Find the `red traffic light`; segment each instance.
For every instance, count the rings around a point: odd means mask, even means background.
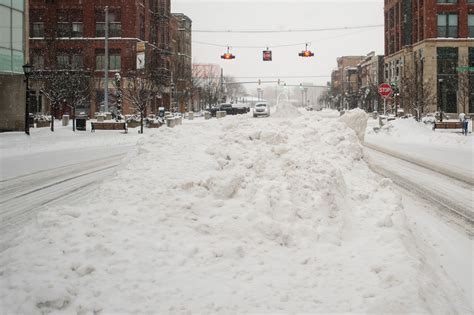
[[[304,50],[306,51],[303,51],[300,53],[299,54],[300,57],[314,57],[314,53],[308,50]]]
[[[272,51],[268,50],[264,50],[266,51],[263,51],[263,61],[272,61]]]
[[[229,60],[231,59],[235,59],[235,56],[234,55],[230,53],[230,47],[227,47],[227,52],[222,55],[221,54],[221,59]]]
[[[235,59],[235,55],[234,55],[230,53],[226,53],[222,55],[221,58],[226,60]]]

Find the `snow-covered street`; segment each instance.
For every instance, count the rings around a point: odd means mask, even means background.
[[[95,184],[80,198],[42,206],[0,254],[0,309],[7,314],[76,313],[80,314],[185,313],[313,312],[318,313],[472,313],[472,274],[472,239],[463,232],[452,233],[442,220],[429,219],[429,207],[422,197],[404,194],[394,182],[372,171],[368,163],[372,158],[381,163],[381,157],[372,152],[368,159],[356,133],[339,120],[333,111],[307,112],[285,107],[269,118],[252,119],[250,115],[227,117],[223,119],[185,121],[179,128],[147,129],[144,135],[109,132],[71,136],[65,133],[64,146],[48,145],[46,140],[36,148],[34,133],[28,149],[18,149],[27,141],[17,135],[2,135],[2,184],[2,196],[2,222],[16,205],[7,201],[32,190],[27,185],[35,182],[32,178],[10,185],[19,174],[21,160],[34,161],[34,155],[52,156],[55,149],[71,157],[71,163],[57,162],[56,167],[49,165],[46,173],[56,184],[55,173],[68,169],[75,174],[86,172]],[[449,200],[461,198],[460,207],[472,201],[472,187],[467,184],[458,191],[452,183]],[[434,246],[441,246],[445,256],[450,253],[442,239],[458,242],[452,246],[462,252],[441,258]],[[88,152],[87,158],[74,154],[81,146]],[[380,143],[374,135],[368,134],[370,142]],[[114,168],[104,174],[100,172],[102,166]],[[411,173],[399,163],[397,169]],[[62,167],[77,164],[77,170]],[[79,180],[74,187],[89,184]],[[436,230],[447,237],[436,237]],[[456,269],[467,273],[463,278]]]

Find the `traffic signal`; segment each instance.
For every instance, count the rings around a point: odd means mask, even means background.
[[[263,61],[272,61],[272,51],[268,50],[268,47],[266,51],[265,49],[263,52]]]
[[[236,58],[235,55],[231,54],[229,50],[231,49],[228,46],[227,51],[227,52],[222,55],[221,54],[221,59],[228,60],[234,59]]]
[[[314,57],[314,53],[309,50],[308,49],[308,44],[306,44],[306,49],[299,53],[300,58],[301,57],[305,57],[304,58],[310,57]]]
[[[222,55],[221,58],[224,59],[228,60],[233,59],[235,59],[235,55],[234,55],[230,53],[226,53]]]
[[[299,53],[300,58],[301,57],[314,57],[314,53],[308,50],[306,50]]]

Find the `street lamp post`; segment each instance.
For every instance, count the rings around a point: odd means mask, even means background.
[[[28,63],[24,65],[23,64],[24,76],[25,74],[26,92],[25,112],[24,121],[25,119],[25,134],[30,135],[29,124],[29,77],[31,73],[32,69],[32,66]]]
[[[440,116],[440,122],[443,122],[443,113],[445,98],[445,92],[443,89],[444,86],[443,85],[444,79],[438,79],[439,85],[439,92],[440,104],[439,108]]]

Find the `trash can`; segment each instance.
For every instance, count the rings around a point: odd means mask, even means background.
[[[81,115],[76,117],[76,130],[85,131],[86,131],[87,119],[87,117]]]
[[[68,126],[69,124],[69,115],[63,115],[62,118],[62,126]]]

